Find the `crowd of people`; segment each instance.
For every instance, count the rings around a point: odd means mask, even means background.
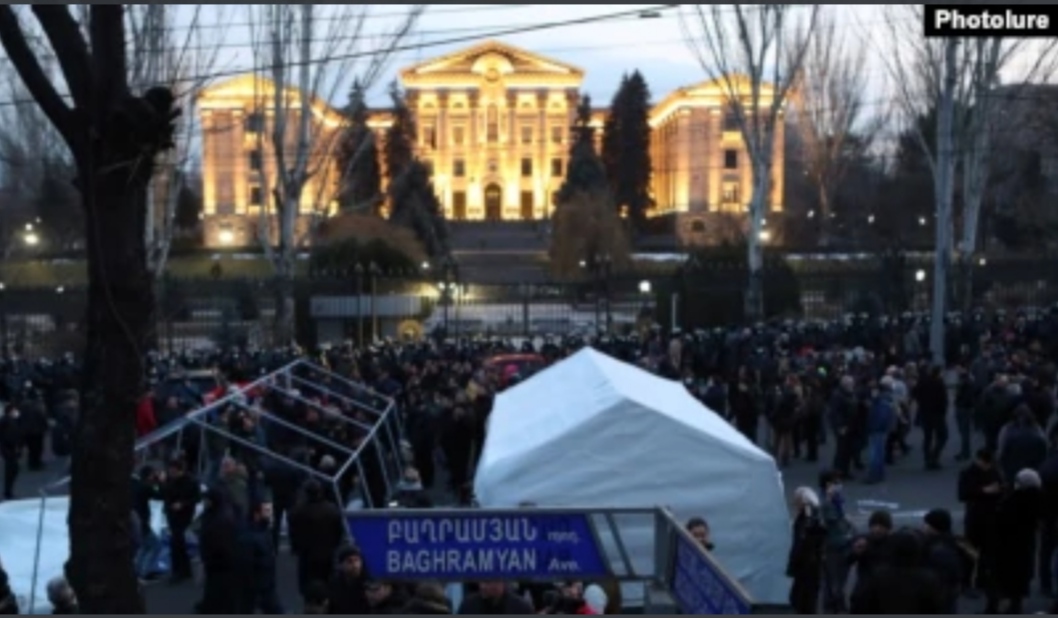
[[[342,379],[306,374],[304,382],[271,389],[239,388],[307,353],[295,349],[150,356],[149,389],[141,402],[135,429],[142,435],[173,422],[210,399],[221,399],[208,418],[222,433],[185,432],[179,446],[153,450],[133,480],[138,575],[146,581],[159,576],[160,554],[168,554],[169,575],[177,582],[192,578],[196,552],[204,580],[201,613],[279,613],[285,608],[276,593],[276,558],[285,521],[290,551],[297,557],[299,586],[306,613],[614,613],[620,595],[604,582],[567,582],[546,586],[483,583],[463,589],[426,584],[410,587],[371,579],[345,529],[341,512],[353,501],[366,508],[428,507],[437,499],[471,505],[470,481],[495,393],[529,376],[525,370],[486,363],[498,354],[533,353],[546,365],[588,345],[662,375],[683,381],[693,394],[786,466],[800,458],[826,469],[817,488],[801,487],[794,492],[793,546],[789,560],[790,603],[799,613],[948,613],[962,595],[983,594],[992,613],[1004,602],[1016,614],[1035,580],[1046,594],[1054,590],[1051,558],[1058,543],[1058,434],[1047,430],[1055,415],[1055,360],[1058,356],[1058,311],[987,315],[976,313],[950,316],[944,365],[934,365],[928,352],[927,319],[909,314],[889,319],[855,315],[830,323],[777,322],[730,329],[664,333],[657,329],[626,337],[546,337],[515,343],[488,338],[390,343],[361,348],[346,344],[306,354]],[[54,363],[10,360],[0,366],[0,400],[8,402],[0,426],[6,497],[12,498],[23,456],[30,467],[40,465],[44,441],[64,457],[77,407],[74,361],[66,358]],[[942,468],[950,415],[954,418],[962,466],[958,494],[966,509],[962,526],[943,508],[930,511],[919,530],[895,530],[888,512],[875,512],[866,531],[856,530],[845,512],[843,484],[856,480],[879,484],[896,459],[915,457],[926,471]],[[355,382],[398,402],[393,428],[406,441],[402,446],[371,439],[373,404]],[[355,474],[339,475],[337,493],[320,478],[334,478],[344,453],[359,449],[361,466]],[[221,381],[209,392],[192,382],[189,371],[213,367]],[[151,502],[160,502],[169,535],[166,549],[152,523]],[[821,445],[833,440],[833,459],[820,464]],[[852,572],[856,575],[851,597],[845,593]]]

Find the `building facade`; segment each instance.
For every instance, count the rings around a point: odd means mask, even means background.
[[[245,75],[221,83],[202,92],[197,103],[201,125],[203,222],[204,245],[213,248],[253,246],[264,234],[275,240],[279,226],[271,193],[277,189],[276,171],[280,158],[276,156],[274,83],[264,78]],[[295,237],[300,242],[307,241],[307,233],[312,220],[332,215],[336,211],[337,173],[330,154],[344,124],[343,115],[322,101],[312,100],[309,126],[311,147],[306,168],[310,173],[300,197],[295,225]],[[284,99],[283,107],[286,120],[283,143],[284,165],[289,169],[296,165],[301,95],[292,89]]]
[[[554,197],[564,179],[573,124],[584,77],[581,69],[494,40],[402,69],[400,78],[417,125],[417,154],[433,171],[433,181],[447,218],[454,221],[511,221],[547,219],[553,213]],[[653,187],[657,215],[674,214],[690,230],[705,224],[694,216],[743,211],[751,189],[750,168],[739,133],[724,122],[724,96],[718,85],[709,83],[678,90],[663,99],[651,112]],[[225,82],[203,93],[199,103],[203,129],[203,188],[207,245],[244,244],[253,232],[248,219],[259,218],[272,176],[268,163],[274,160],[254,129],[270,127],[272,114],[257,112],[254,102],[273,100],[253,93],[269,89],[262,81],[244,77]],[[301,205],[302,222],[331,213],[338,180],[334,171],[314,177]],[[776,140],[777,155],[770,210],[781,210],[783,138],[780,130]],[[321,102],[313,102],[313,116],[325,132],[341,126],[341,114]],[[391,121],[391,112],[379,109],[368,122],[381,141]],[[607,109],[593,109],[592,124],[600,141]],[[331,140],[322,140],[321,153],[333,150]]]

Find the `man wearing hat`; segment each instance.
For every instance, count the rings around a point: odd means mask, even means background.
[[[963,577],[963,559],[962,554],[952,535],[953,521],[950,512],[945,509],[933,509],[924,516],[924,530],[926,537],[923,554],[925,566],[934,572],[945,586],[944,595],[949,613],[958,614],[958,599],[961,592]]]
[[[241,613],[254,614],[258,609],[265,614],[285,614],[277,593],[276,562],[275,547],[272,540],[271,527],[273,508],[270,497],[266,492],[262,492],[253,499],[251,510],[251,520],[240,536],[238,548],[241,578],[239,605]]]
[[[367,575],[360,550],[354,546],[347,546],[340,549],[337,553],[337,568],[329,583],[329,600],[330,614],[367,614],[371,613],[366,593]]]

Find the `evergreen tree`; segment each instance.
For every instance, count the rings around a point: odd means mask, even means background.
[[[610,110],[604,123],[601,150],[601,158],[604,165],[609,183],[611,187],[616,187],[621,160],[621,138],[619,118],[621,117],[621,110],[624,106],[628,89],[628,74],[623,74],[620,85],[611,102]]]
[[[394,177],[390,186],[390,221],[412,230],[421,242],[431,258],[439,257],[448,254],[447,229],[442,206],[436,194],[426,165],[416,159],[406,166],[400,176]]]
[[[374,214],[381,203],[381,171],[378,158],[378,150],[373,133],[367,124],[369,113],[363,88],[357,80],[351,91],[346,112],[349,122],[336,148],[336,160],[340,178],[339,203],[343,211],[370,209]]]
[[[629,76],[624,77],[612,103],[603,138],[603,150],[602,157],[617,208],[628,213],[634,222],[640,223],[645,219],[647,212],[653,205],[649,190],[651,169],[649,112],[651,95],[647,84],[641,73],[637,69]]]
[[[393,106],[393,123],[387,130],[383,153],[387,175],[391,182],[401,176],[407,167],[415,161],[414,145],[416,137],[416,128],[413,116],[405,101],[404,95],[397,83],[393,82],[390,87],[390,95]]]
[[[559,205],[570,201],[577,192],[594,193],[605,190],[608,184],[604,167],[600,158],[596,151],[594,141],[594,129],[590,126],[591,114],[590,96],[582,95],[572,130],[572,140],[566,177],[559,190],[557,198]]]
[[[200,215],[203,211],[203,200],[196,190],[185,180],[178,188],[179,193],[177,200],[174,218],[176,227],[182,230],[192,230],[200,223]]]

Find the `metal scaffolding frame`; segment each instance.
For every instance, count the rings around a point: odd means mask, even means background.
[[[186,440],[198,439],[198,456],[193,464],[197,478],[210,481],[217,464],[235,447],[251,451],[262,459],[288,466],[319,482],[330,489],[341,508],[347,508],[342,486],[351,472],[361,481],[354,486],[355,493],[367,508],[384,508],[386,504],[374,504],[365,483],[369,481],[362,456],[371,445],[379,467],[387,498],[393,495],[403,472],[401,452],[402,426],[395,401],[365,386],[305,360],[298,360],[242,386],[233,388],[227,395],[199,408],[139,439],[134,446],[137,468],[166,454],[170,448],[175,452],[182,451]],[[337,443],[328,436],[315,433],[261,406],[259,400],[269,393],[294,401],[362,435],[364,439],[358,447]],[[333,474],[329,474],[270,448],[269,427],[280,429],[333,456],[336,464]],[[33,607],[36,599],[47,499],[65,492],[71,478],[67,476],[49,484],[40,490],[40,503],[29,605]],[[244,411],[252,414],[265,439],[264,444],[233,433],[230,428],[216,423],[225,411]],[[299,386],[314,391],[350,409],[367,413],[370,423],[348,417],[330,405],[316,401],[298,391]],[[218,443],[226,446],[221,453],[210,453],[210,445]]]

